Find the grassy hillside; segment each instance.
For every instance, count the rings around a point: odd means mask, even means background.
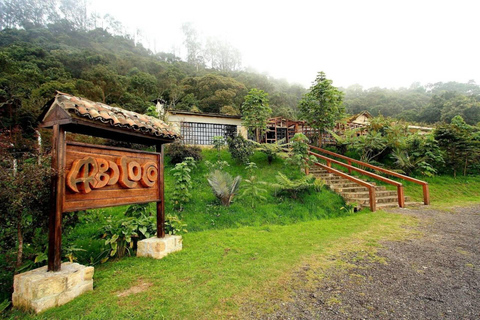
[[[306,264],[319,268],[327,268],[337,264],[336,256],[350,252],[361,253],[361,258],[374,258],[379,239],[401,240],[412,233],[406,225],[417,224],[412,217],[379,211],[372,214],[366,210],[353,214],[340,209],[344,203],[340,197],[326,190],[308,193],[296,200],[277,196],[270,189],[264,202],[258,202],[253,209],[249,200],[237,198],[229,208],[222,207],[211,191],[205,177],[208,169],[202,161],[193,173],[193,199],[182,212],[175,212],[170,201],[174,182],[171,172],[172,165],[166,164],[166,214],[176,214],[188,224],[189,233],[183,235],[184,249],[159,260],[130,257],[109,261],[95,266],[94,291],[86,294],[65,305],[36,316],[13,310],[8,315],[16,319],[132,319],[206,319],[237,318],[241,307],[252,304],[268,309],[269,305],[264,304],[264,296],[286,299],[294,283],[290,283],[290,275]],[[65,237],[64,245],[85,249],[74,254],[85,264],[103,250],[104,240],[98,239],[102,226],[123,217],[126,206],[102,210],[93,210],[79,215],[80,223]],[[465,201],[479,201],[480,179],[472,178],[467,180],[438,177],[429,180],[433,206],[447,206]],[[277,171],[289,172],[280,159],[268,166],[265,154],[257,153],[250,159],[259,165],[256,173],[260,180],[272,182]],[[233,161],[225,150],[220,157],[231,165],[225,169],[232,174],[245,176],[244,167]],[[215,150],[203,150],[205,160],[215,161],[218,157]],[[414,197],[421,197],[421,188],[408,186],[409,190],[420,190]]]

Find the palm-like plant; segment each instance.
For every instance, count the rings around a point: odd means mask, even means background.
[[[281,155],[286,158],[288,154],[282,150],[285,150],[283,149],[288,147],[288,143],[285,143],[285,139],[281,139],[273,143],[262,143],[262,144],[252,140],[250,140],[255,147],[256,150],[265,153],[267,156],[268,163],[271,164],[275,158],[279,155]]]
[[[219,170],[215,170],[209,174],[207,179],[215,195],[221,202],[225,206],[229,206],[234,196],[237,192],[242,178],[238,176],[234,178],[229,174],[225,172]]]
[[[279,171],[276,177],[277,182],[270,185],[278,192],[282,192],[286,193],[295,199],[297,198],[299,193],[305,191],[309,189],[314,185],[315,179],[314,175],[307,175],[295,180],[291,180],[285,175],[280,172]]]

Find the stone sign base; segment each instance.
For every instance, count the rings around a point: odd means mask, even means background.
[[[75,263],[66,262],[61,264],[61,270],[57,272],[47,272],[47,266],[36,269],[23,273],[14,276],[14,292],[12,296],[13,307],[21,309],[32,310],[38,313],[50,308],[62,305],[72,300],[85,292],[93,290],[93,281],[94,267],[88,267]]]
[[[160,259],[172,252],[179,251],[182,249],[182,237],[177,235],[167,235],[163,238],[154,237],[147,239],[142,240],[137,243],[137,257],[151,257],[156,259]]]

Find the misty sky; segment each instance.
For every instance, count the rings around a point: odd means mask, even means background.
[[[176,52],[183,57],[186,53],[182,47],[183,37],[180,26],[185,22],[192,22],[204,38],[212,36],[227,40],[242,52],[243,67],[250,67],[261,73],[265,72],[274,77],[280,78],[309,87],[318,71],[325,71],[328,77],[334,81],[334,85],[346,87],[357,83],[367,88],[375,86],[394,88],[407,87],[415,81],[425,84],[442,81],[466,82],[473,79],[480,84],[479,0],[432,1],[428,0],[388,0],[378,1],[368,0],[292,1],[261,1],[171,0],[167,1],[139,0],[94,0],[90,5],[101,13],[110,13],[127,26],[142,29],[152,45],[155,38],[157,51],[172,52],[172,47],[177,47]]]

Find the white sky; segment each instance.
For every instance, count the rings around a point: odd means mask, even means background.
[[[405,87],[416,81],[422,84],[451,81],[466,82],[473,79],[480,84],[480,0],[474,0],[413,0],[317,0],[238,1],[218,0],[170,0],[166,1],[142,0],[91,0],[91,7],[96,8],[100,14],[110,13],[127,26],[141,29],[152,44],[155,37],[157,51],[172,52],[172,46],[182,47],[183,37],[180,26],[185,22],[192,22],[203,37],[214,36],[227,40],[242,52],[243,67],[250,67],[260,72],[309,87],[319,71],[324,71],[334,85],[344,87],[358,83],[366,88],[375,86],[392,88]]]

